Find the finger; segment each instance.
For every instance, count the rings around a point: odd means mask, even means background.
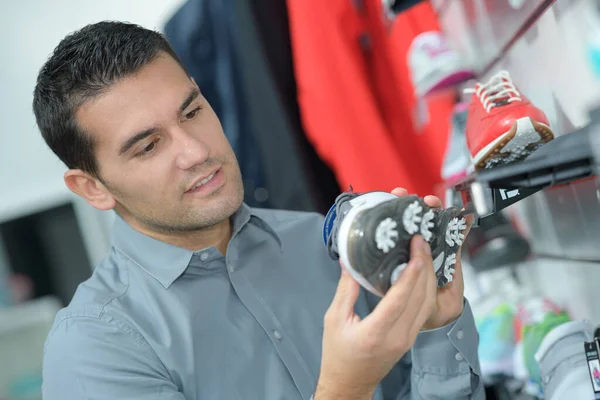
[[[428,278],[425,291],[426,295],[422,301],[422,306],[419,310],[411,327],[410,328],[408,337],[410,345],[414,343],[418,334],[422,329],[424,325],[437,310],[437,306],[439,290],[437,286],[437,278],[432,267],[431,274],[427,274],[427,278]]]
[[[471,214],[472,215],[467,215],[465,216],[467,228],[463,231],[463,233],[465,237],[466,238],[470,231],[473,225],[475,216]]]
[[[442,208],[443,204],[441,200],[437,197],[432,195],[429,195],[424,197],[424,200],[426,204],[433,208]]]
[[[354,315],[354,306],[359,295],[360,289],[358,282],[351,276],[342,264],[342,272],[334,298],[331,304],[339,314],[344,319]]]
[[[418,281],[424,270],[428,266],[427,257],[431,260],[431,255],[427,254],[426,248],[429,249],[429,245],[423,240],[421,236],[417,235],[411,240],[411,248],[410,250],[411,258],[407,266],[400,277],[388,291],[365,321],[371,324],[377,325],[382,329],[391,329],[395,324],[398,319],[400,319],[406,308],[407,303],[415,288]],[[433,269],[430,261],[429,267]]]
[[[419,279],[411,297],[409,298],[406,311],[402,323],[397,323],[394,329],[396,335],[406,333],[408,328],[410,334],[409,340],[413,338],[412,334],[414,333],[414,339],[431,314],[432,306],[432,300],[434,300],[437,294],[437,278],[433,266],[433,261],[430,250],[421,255],[425,261],[425,265],[422,276]],[[414,250],[411,249],[411,255]]]
[[[411,294],[406,301],[406,308],[401,318],[399,318],[389,332],[392,338],[406,336],[411,342],[416,337],[416,333],[413,338],[413,333],[418,332],[427,319],[418,318],[423,315],[428,315],[432,313],[425,310],[430,307],[426,300],[432,295],[431,286],[435,279],[435,274],[432,262],[425,265],[423,270],[417,281]]]
[[[406,196],[408,195],[408,191],[404,188],[398,187],[394,189],[390,192],[393,194],[400,197]]]

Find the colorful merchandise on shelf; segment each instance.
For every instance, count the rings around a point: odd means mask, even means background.
[[[433,93],[454,87],[475,77],[473,70],[468,66],[457,52],[450,48],[443,34],[439,31],[428,31],[420,34],[414,39],[408,53],[408,63],[410,67],[411,76],[416,93],[418,97],[423,97]]]
[[[548,120],[543,111],[536,107],[517,89],[507,71],[500,71],[489,79],[487,83],[477,83],[474,88],[464,91],[472,94],[466,129],[467,143],[473,158],[474,167],[478,170],[520,161],[533,152],[546,142],[553,140],[554,134],[550,128]]]

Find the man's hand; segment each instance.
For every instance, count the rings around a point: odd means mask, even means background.
[[[458,250],[456,261],[455,270],[452,282],[437,290],[437,298],[435,311],[423,326],[424,330],[435,329],[446,325],[456,320],[461,314],[463,310],[464,300],[464,284],[461,261],[461,249]],[[434,196],[425,196],[424,200],[430,207],[439,208],[443,207],[440,199]],[[408,195],[407,189],[401,188],[396,188],[391,192],[399,197]],[[467,217],[467,229],[464,233],[466,237],[473,223],[473,216]]]
[[[429,245],[419,236],[414,236],[411,242],[411,259],[400,277],[380,301],[371,314],[362,320],[354,311],[354,306],[359,294],[360,286],[342,266],[342,275],[333,301],[325,316],[321,370],[315,400],[338,399],[371,399],[378,384],[414,343],[425,322],[431,319],[431,315],[435,308],[437,285]]]

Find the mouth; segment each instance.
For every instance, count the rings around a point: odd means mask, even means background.
[[[220,172],[220,168],[203,178],[198,179],[186,192],[187,193],[195,191],[204,186],[207,185],[212,182],[216,175]]]

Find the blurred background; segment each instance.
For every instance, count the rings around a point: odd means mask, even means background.
[[[420,195],[435,193],[442,197],[469,170],[459,162],[466,124],[480,124],[466,117],[471,95],[465,96],[462,90],[506,70],[517,88],[545,113],[556,136],[563,137],[596,123],[590,112],[600,104],[600,11],[596,0],[445,0],[417,1],[343,0],[129,0],[81,1],[3,0],[0,4],[0,139],[0,387],[0,400],[41,399],[41,367],[44,342],[57,311],[69,302],[79,283],[87,279],[109,246],[113,213],[97,211],[70,193],[63,183],[64,165],[48,150],[36,126],[30,104],[38,70],[63,36],[97,20],[127,20],[165,33],[220,118],[242,168],[247,202],[250,206],[326,212],[341,191],[387,190],[400,186]],[[542,323],[548,314],[600,323],[600,303],[596,300],[600,278],[600,180],[596,175],[564,184],[552,185],[483,220],[474,230],[464,251],[466,291],[475,312],[481,341],[480,356],[490,399],[530,399],[542,396],[527,364],[533,355],[523,351],[523,326]]]

